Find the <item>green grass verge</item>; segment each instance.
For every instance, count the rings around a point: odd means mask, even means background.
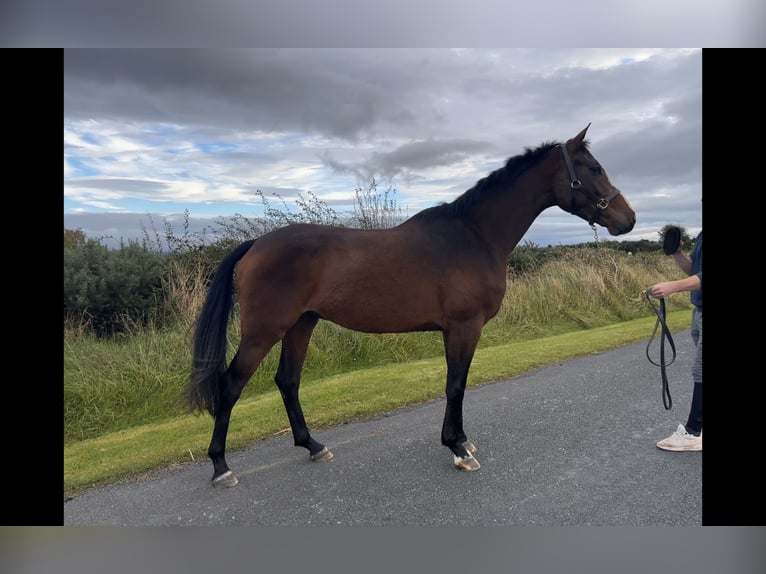
[[[64,446],[64,496],[73,497],[89,489],[133,478],[150,471],[207,458],[206,452],[212,431],[212,417],[189,414],[162,423],[141,426]],[[303,383],[301,387],[301,399],[310,429],[315,430],[353,420],[369,417],[433,399],[443,398],[446,367],[443,355],[430,359],[367,369]],[[649,337],[656,321],[651,317],[555,336],[479,349],[474,358],[469,376],[469,387],[520,375],[540,367],[584,355],[602,352]],[[233,412],[227,442],[227,452],[243,449],[258,441],[290,429],[277,387],[272,392],[239,402]],[[691,315],[689,309],[668,312],[667,323],[672,332],[690,327]]]

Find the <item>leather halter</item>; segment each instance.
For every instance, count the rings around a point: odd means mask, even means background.
[[[597,208],[601,210],[606,209],[613,198],[620,194],[620,190],[615,187],[614,191],[604,198],[599,198],[589,191],[583,188],[581,181],[577,178],[572,161],[566,148],[566,144],[561,144],[560,146],[568,171],[571,182],[570,185],[572,192],[571,212],[574,213],[575,209],[575,191],[579,191],[592,200]],[[589,225],[593,226],[598,216],[596,211],[596,216],[587,221]]]

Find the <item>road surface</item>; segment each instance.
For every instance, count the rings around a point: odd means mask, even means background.
[[[212,464],[206,459],[154,473],[142,479],[90,491],[64,503],[64,525],[245,525],[249,526],[512,525],[570,526],[575,525],[702,525],[702,452],[664,452],[654,445],[686,420],[691,398],[691,367],[693,346],[688,328],[673,334],[678,358],[666,369],[674,407],[667,411],[662,403],[660,369],[647,361],[645,340],[610,351],[555,364],[509,380],[467,389],[464,404],[464,427],[476,447],[481,468],[473,473],[455,470],[451,452],[440,444],[440,429],[444,411],[444,399],[400,410],[382,417],[313,432],[336,456],[331,462],[312,463],[305,449],[294,447],[290,433],[257,443],[245,451],[228,453],[228,463],[241,482],[234,488],[211,487]],[[311,426],[311,411],[305,413]]]

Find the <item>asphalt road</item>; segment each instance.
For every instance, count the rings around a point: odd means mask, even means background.
[[[678,358],[666,369],[674,407],[666,411],[662,402],[660,369],[647,361],[645,340],[612,351],[573,359],[509,380],[467,389],[464,405],[464,428],[476,446],[481,468],[473,473],[455,470],[451,452],[440,444],[440,429],[444,411],[443,399],[370,420],[313,432],[336,456],[331,462],[313,463],[304,449],[294,447],[289,433],[258,443],[245,451],[227,453],[228,463],[241,482],[234,488],[211,487],[212,464],[207,459],[154,473],[142,479],[90,491],[64,504],[64,525],[247,525],[252,526],[343,525],[347,526],[414,525],[534,525],[557,526],[590,525],[702,525],[702,453],[676,453],[659,450],[654,444],[686,420],[691,397],[691,367],[693,347],[688,329],[673,334]],[[311,426],[311,408],[305,405],[307,420]]]

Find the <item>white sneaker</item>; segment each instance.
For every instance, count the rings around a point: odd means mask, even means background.
[[[668,437],[656,443],[656,446],[661,449],[671,451],[702,451],[702,432],[699,437],[689,434],[683,424],[679,424],[675,432]]]

